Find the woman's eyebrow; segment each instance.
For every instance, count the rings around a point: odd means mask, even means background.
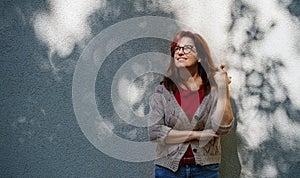
[[[193,46],[195,45],[189,44],[184,44],[186,45],[181,44],[177,44],[177,46],[182,46],[180,47],[185,46]]]

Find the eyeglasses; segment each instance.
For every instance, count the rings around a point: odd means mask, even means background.
[[[190,45],[186,45],[182,47],[178,46],[175,47],[175,53],[179,53],[180,49],[183,49],[183,53],[185,54],[189,54],[192,50],[194,47],[195,46]]]

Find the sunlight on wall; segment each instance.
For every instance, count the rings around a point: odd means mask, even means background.
[[[276,177],[279,173],[288,171],[288,165],[297,162],[299,155],[289,154],[283,158],[272,158],[275,156],[299,149],[300,125],[297,121],[293,120],[287,110],[300,110],[300,95],[298,94],[300,73],[298,72],[300,54],[299,49],[300,25],[299,20],[291,15],[286,8],[290,1],[285,1],[281,4],[277,1],[268,0],[264,1],[255,0],[235,1],[220,0],[216,1],[206,0],[201,1],[195,0],[184,1],[178,0],[155,0],[152,7],[160,6],[164,11],[174,13],[176,19],[185,24],[192,27],[206,39],[216,59],[217,66],[224,61],[227,65],[229,74],[233,77],[230,87],[232,98],[236,101],[238,122],[237,131],[242,141],[239,147],[239,156],[242,166],[242,177],[254,177],[259,175],[265,177]],[[103,0],[79,1],[68,1],[50,0],[50,13],[40,12],[35,15],[34,22],[34,27],[37,37],[49,47],[49,57],[51,63],[51,56],[56,53],[62,58],[66,57],[72,53],[76,44],[80,46],[91,36],[91,29],[88,22],[88,17],[101,8],[110,8]],[[132,106],[137,102],[141,102],[141,97],[146,91],[130,83],[124,77],[120,79],[119,88],[130,87],[130,93],[120,93],[120,98]],[[100,130],[105,131],[114,129],[113,124],[108,121],[109,128],[102,128],[106,124],[96,123]],[[137,131],[133,129],[125,136],[134,140],[137,136]],[[135,1],[134,5],[138,12],[143,10],[142,5]],[[276,148],[270,148],[272,144],[276,145]],[[121,11],[116,10],[117,17]],[[137,115],[143,115],[142,111]],[[267,152],[267,156],[262,156]]]
[[[225,62],[229,68],[229,74],[233,77],[233,81],[230,87],[232,97],[234,98],[238,108],[238,125],[237,130],[242,139],[242,143],[239,147],[239,155],[242,166],[242,177],[264,176],[269,177],[276,177],[280,171],[284,173],[287,169],[283,169],[278,163],[267,156],[260,160],[264,151],[271,151],[266,144],[271,143],[276,144],[285,151],[299,149],[299,134],[300,125],[296,122],[291,120],[285,108],[281,107],[285,102],[290,101],[294,110],[300,110],[300,99],[298,93],[300,73],[296,71],[300,64],[299,58],[300,54],[297,48],[300,33],[299,29],[300,25],[299,20],[291,15],[286,8],[291,1],[282,3],[270,0],[262,1],[184,1],[175,0],[170,2],[171,8],[166,5],[164,9],[171,9],[177,19],[196,29],[198,33],[202,34],[209,44],[216,57],[217,64],[221,62]],[[281,161],[281,164],[292,164],[297,162],[296,160],[287,158],[287,160]],[[262,167],[254,165],[258,162],[264,162]],[[282,154],[280,150],[272,150],[275,154]],[[249,153],[254,151],[258,154]],[[281,135],[278,137],[274,135]]]
[[[231,21],[230,16],[230,7],[232,3],[232,0],[211,1],[207,0],[202,1],[194,0],[185,1],[175,0],[165,1],[161,0],[160,2],[163,9],[170,11],[174,13],[177,20],[193,28],[197,33],[201,34],[208,43],[213,52],[218,58],[218,64],[225,62],[226,58],[225,52],[226,48],[227,40],[227,33],[228,25]]]
[[[49,12],[39,12],[35,14],[34,19],[34,28],[37,36],[42,42],[46,44],[49,50],[49,56],[50,62],[53,68],[56,69],[52,61],[52,56],[57,53],[59,57],[64,58],[71,54],[76,44],[82,47],[87,39],[91,37],[91,30],[90,25],[88,21],[88,17],[96,11],[105,5],[105,0],[68,0],[64,1],[56,0],[49,0],[50,8]]]

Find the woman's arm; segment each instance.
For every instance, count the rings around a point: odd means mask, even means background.
[[[187,142],[193,140],[209,140],[213,138],[214,137],[218,137],[218,135],[211,129],[209,129],[201,131],[187,131],[175,130],[173,129],[169,131],[167,137],[166,135],[165,141],[167,144],[171,144],[182,143]]]
[[[227,73],[224,69],[223,70],[224,66],[221,66],[221,70],[220,71],[216,73],[214,77],[217,84],[216,93],[216,97],[215,99],[216,105],[212,114],[212,119],[213,129],[219,133],[217,134],[224,134],[228,132],[232,125],[233,119],[234,119],[232,109],[230,102],[229,83],[231,82],[229,77],[228,77]]]
[[[218,98],[219,98],[217,102],[217,110],[220,109],[224,110],[223,111],[223,115],[221,118],[220,125],[227,125],[231,124],[231,123],[233,119],[233,114],[231,105],[230,100],[230,96],[228,84],[221,84],[219,85],[218,86]],[[225,76],[227,78],[228,78],[226,74]],[[220,112],[222,112],[221,110]],[[226,101],[223,101],[224,100]]]
[[[165,142],[165,139],[169,132],[172,128],[167,126],[165,123],[165,115],[164,110],[165,104],[165,100],[162,94],[163,92],[163,86],[157,86],[154,93],[150,99],[149,106],[150,104],[150,111],[148,117],[148,133],[150,141]]]

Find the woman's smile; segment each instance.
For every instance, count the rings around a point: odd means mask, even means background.
[[[180,57],[176,59],[178,60],[176,61],[183,62],[187,60],[189,59],[185,57]]]

